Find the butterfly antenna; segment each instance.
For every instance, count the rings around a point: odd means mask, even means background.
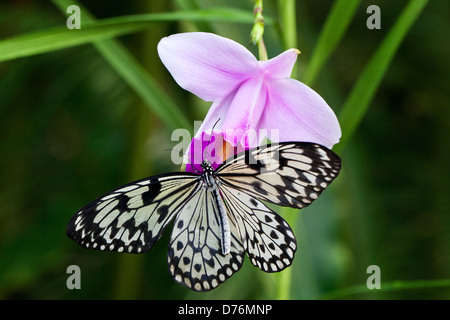
[[[189,157],[187,157],[188,161],[192,168],[196,173],[202,174],[203,172],[198,171],[195,167],[193,163],[190,161]]]
[[[207,152],[207,149],[211,142],[211,140],[213,136],[213,132],[215,127],[220,120],[220,118],[218,118],[216,122],[214,124],[211,130],[209,141],[207,145],[204,150],[204,153],[202,159],[205,159],[205,153],[206,153],[208,154],[211,159],[212,157],[212,155],[208,153]]]
[[[188,156],[187,158],[188,162],[191,166],[194,171],[200,174],[203,173],[195,169],[194,165],[193,164],[190,160]],[[173,148],[168,148],[166,149],[161,150],[163,151],[172,151],[175,149]]]

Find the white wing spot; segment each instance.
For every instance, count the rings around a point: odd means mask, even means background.
[[[131,185],[117,190],[114,192],[119,193],[124,193],[135,189],[139,187],[136,185]]]

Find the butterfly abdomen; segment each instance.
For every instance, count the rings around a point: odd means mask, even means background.
[[[230,229],[227,212],[221,196],[219,192],[219,189],[213,174],[214,171],[211,165],[206,160],[202,164],[204,171],[202,175],[203,181],[205,186],[212,195],[217,207],[219,216],[220,239],[222,254],[225,255],[230,253],[231,238]]]

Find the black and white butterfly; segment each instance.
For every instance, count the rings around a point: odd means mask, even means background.
[[[297,246],[295,236],[285,220],[265,205],[262,201],[300,209],[311,204],[338,175],[341,165],[340,158],[330,150],[317,144],[302,142],[285,142],[247,150],[231,157],[215,170],[206,159],[202,164],[203,172],[199,174],[187,172],[176,172],[158,175],[133,182],[108,192],[85,206],[73,216],[67,227],[67,235],[85,248],[133,253],[143,253],[149,251],[172,220],[174,221],[168,252],[168,268],[175,281],[195,291],[207,291],[216,287],[241,268],[246,252],[252,264],[267,272],[278,272],[291,265]]]

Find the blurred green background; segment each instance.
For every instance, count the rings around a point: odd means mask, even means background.
[[[100,194],[135,179],[159,173],[180,170],[170,162],[170,150],[177,142],[171,141],[172,130],[124,80],[92,44],[0,62],[0,187],[0,299],[275,299],[280,275],[265,274],[246,260],[242,269],[218,288],[208,293],[194,293],[172,281],[166,266],[169,229],[150,252],[141,256],[86,250],[65,236],[66,223],[77,210]],[[296,230],[299,246],[291,271],[290,299],[342,298],[347,299],[450,299],[450,255],[450,176],[449,47],[450,1],[434,0],[429,2],[402,42],[357,130],[340,153],[344,168],[334,184],[313,205],[297,215]],[[404,8],[406,1],[363,1],[359,5],[345,35],[311,86],[320,93],[338,114],[362,71]],[[198,22],[155,22],[144,30],[120,37],[120,41],[174,102],[189,123],[204,118],[209,105],[177,86],[158,58],[156,46],[161,38],[173,33],[198,30],[214,32],[240,42],[257,55],[257,49],[249,44],[250,23]],[[51,2],[23,0],[0,1],[0,40],[56,26],[65,26],[67,17]],[[99,1],[80,1],[98,19],[145,13],[184,10],[192,2],[203,8],[221,7],[238,8],[252,12],[253,1]],[[296,1],[297,33],[296,38],[301,54],[297,62],[296,77],[301,81],[333,1]],[[264,38],[270,59],[284,50],[277,24],[267,26]],[[364,290],[369,265],[378,265],[381,270],[381,290]],[[375,3],[381,7],[381,30],[368,30],[366,7]],[[81,290],[67,290],[67,266],[76,264],[81,267]],[[265,0],[264,15],[276,19],[279,15],[277,2]],[[416,286],[418,280],[430,281]]]

